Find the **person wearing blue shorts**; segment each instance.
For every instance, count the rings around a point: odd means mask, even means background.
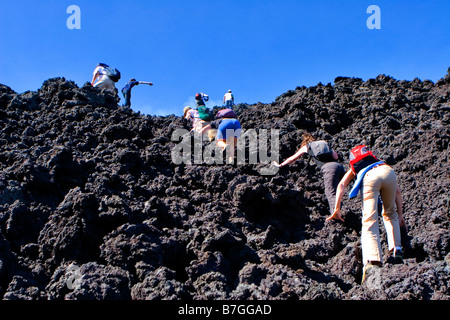
[[[224,151],[230,144],[232,146],[229,151],[228,158],[230,163],[233,162],[234,158],[235,149],[237,145],[237,140],[240,136],[242,131],[241,125],[235,114],[230,109],[226,109],[222,111],[231,111],[232,116],[227,117],[228,114],[225,115],[220,122],[217,129],[217,133],[216,137],[217,141],[217,146]]]
[[[235,139],[239,138],[240,135],[242,130],[241,125],[238,119],[223,119],[218,127],[217,132],[217,138],[218,142],[223,141],[221,142],[226,142],[230,137],[234,137]]]

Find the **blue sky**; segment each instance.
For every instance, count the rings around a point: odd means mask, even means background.
[[[221,103],[224,93],[229,89],[233,90],[237,103],[270,103],[279,95],[298,86],[312,86],[318,83],[332,83],[337,76],[359,77],[365,80],[384,74],[400,79],[412,80],[416,77],[436,81],[444,76],[450,64],[450,0],[417,1],[389,0],[319,0],[315,1],[263,0],[231,0],[227,1],[203,0],[169,0],[159,1],[147,0],[109,1],[61,0],[46,1],[17,0],[2,2],[0,10],[0,83],[7,85],[17,92],[39,89],[46,79],[61,76],[73,81],[80,86],[92,79],[92,72],[98,62],[105,62],[119,69],[123,75],[116,88],[121,89],[130,78],[154,82],[154,87],[141,85],[132,89],[132,108],[142,113],[154,115],[181,114],[184,105],[193,105],[195,92],[209,93],[211,99],[209,106]],[[77,5],[81,10],[81,29],[68,30],[66,22],[70,15],[66,11],[70,5]],[[381,29],[368,30],[366,22],[371,15],[365,12],[370,5],[377,5],[381,11]]]

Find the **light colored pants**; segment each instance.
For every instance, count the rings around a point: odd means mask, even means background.
[[[203,120],[196,120],[193,125],[193,127],[194,131],[198,133],[199,132],[206,126],[211,122],[207,122]]]
[[[114,92],[115,87],[115,83],[108,77],[104,77],[96,83],[95,82],[94,87],[97,87],[101,89],[108,90]]]
[[[369,170],[365,175],[363,182],[363,210],[361,238],[363,259],[364,265],[369,261],[377,261],[382,262],[382,258],[378,220],[378,199],[380,194],[383,204],[383,208],[382,215],[386,231],[389,251],[397,247],[401,247],[401,236],[397,211],[395,203],[397,183],[396,175],[393,169],[387,165],[382,165]]]

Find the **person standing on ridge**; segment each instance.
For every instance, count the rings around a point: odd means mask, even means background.
[[[234,95],[233,95],[231,90],[227,90],[229,91],[224,95],[223,100],[223,104],[224,102],[225,108],[227,108],[232,109],[234,104]]]
[[[133,78],[122,88],[122,93],[124,97],[125,101],[124,106],[125,107],[131,108],[131,89],[135,86],[141,84],[146,84],[150,86],[154,86],[152,82],[138,81],[137,80]]]
[[[112,68],[108,65],[100,62],[94,70],[91,85],[94,87],[98,87],[98,88],[110,91],[115,92],[115,82],[118,82],[120,78],[120,73],[116,68]]]
[[[337,188],[334,213],[325,220],[337,219],[343,221],[341,214],[341,202],[345,189],[350,182],[356,178],[349,195],[350,199],[356,196],[361,191],[362,205],[362,224],[361,239],[363,259],[363,270],[362,283],[370,272],[382,265],[382,256],[380,240],[380,235],[378,223],[378,204],[379,196],[381,196],[383,210],[382,215],[387,235],[388,246],[392,261],[395,263],[402,263],[403,259],[403,253],[401,245],[401,235],[400,226],[407,227],[403,216],[402,199],[395,172],[390,166],[376,158],[366,145],[358,145],[350,151],[350,168],[341,180]]]
[[[328,201],[329,207],[331,214],[335,208],[336,189],[338,184],[346,172],[344,168],[338,161],[338,154],[332,150],[327,142],[322,140],[318,141],[309,133],[304,133],[300,149],[293,155],[280,164],[273,162],[273,165],[280,167],[290,164],[299,159],[304,154],[309,154],[320,169],[323,175],[323,178],[326,196]]]

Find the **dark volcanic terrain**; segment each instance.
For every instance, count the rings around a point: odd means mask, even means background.
[[[144,115],[118,106],[118,97],[87,85],[81,87],[63,78],[47,79],[38,91],[18,94],[8,87],[0,84],[0,297],[5,300],[24,299],[38,300],[71,299],[174,299],[193,300],[216,299],[359,299],[397,299],[446,300],[450,298],[449,167],[450,71],[437,83],[427,80],[397,80],[385,75],[364,81],[358,78],[339,77],[331,84],[297,88],[281,95],[271,104],[241,104],[236,107],[243,129],[279,129],[281,161],[298,150],[304,130],[329,141],[348,169],[348,150],[358,144],[367,143],[376,155],[395,168],[404,197],[404,214],[408,229],[403,232],[404,264],[387,263],[361,286],[360,200],[344,198],[344,222],[324,220],[329,214],[320,172],[307,156],[271,175],[261,174],[269,165],[263,163],[234,165],[174,164],[170,153],[180,141],[171,141],[174,130],[190,127],[179,115],[160,117]],[[383,250],[387,253],[384,228],[381,222]]]

